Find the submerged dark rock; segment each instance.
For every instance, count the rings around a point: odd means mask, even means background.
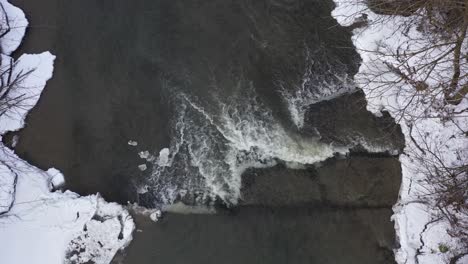
[[[401,168],[398,160],[391,157],[374,158],[364,157],[351,157],[344,159],[330,159],[317,166],[311,166],[305,169],[289,169],[281,165],[267,169],[253,169],[246,172],[243,177],[243,183],[241,205],[278,206],[322,206],[347,209],[376,208],[390,209],[397,200],[401,177]]]
[[[328,143],[341,144],[345,146],[351,146],[355,144],[361,144],[361,151],[373,151],[373,149],[366,149],[362,144],[378,149],[392,151],[396,153],[401,153],[404,147],[404,138],[400,128],[394,121],[387,112],[383,112],[381,117],[377,117],[366,110],[367,103],[364,94],[360,89],[355,92],[345,94],[332,100],[320,102],[309,107],[305,116],[306,120],[304,130],[313,132],[317,131],[323,141]]]

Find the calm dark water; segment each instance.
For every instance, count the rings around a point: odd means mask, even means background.
[[[137,223],[142,232],[137,232],[133,244],[118,260],[127,263],[393,263],[391,249],[394,245],[394,231],[390,221],[391,205],[396,201],[400,178],[399,164],[394,158],[378,156],[331,159],[319,168],[309,164],[301,170],[287,169],[299,163],[313,163],[315,157],[331,157],[338,149],[366,142],[393,150],[401,147],[401,136],[388,118],[376,118],[366,112],[363,93],[348,94],[333,100],[315,103],[326,96],[353,88],[346,78],[356,72],[360,58],[352,48],[349,31],[339,26],[330,16],[332,1],[280,0],[241,1],[99,0],[15,0],[16,4],[25,10],[32,25],[19,52],[37,52],[49,50],[57,56],[54,75],[36,108],[28,118],[28,126],[20,132],[20,140],[16,149],[20,156],[43,168],[54,166],[65,173],[68,188],[81,194],[100,192],[108,200],[124,203],[129,200],[151,207],[180,200],[190,204],[215,202],[232,205],[239,201],[239,205],[215,215],[188,215],[168,214],[157,225],[137,216]],[[157,161],[146,162],[138,157],[137,152],[147,150],[156,156],[163,147],[170,150],[168,167]],[[144,173],[136,167],[143,162],[149,167]],[[138,147],[128,146],[128,140],[138,140]],[[264,168],[243,170],[251,166]]]
[[[266,170],[255,170],[247,172],[243,191],[244,195],[242,205],[229,211],[220,209],[216,215],[199,215],[167,214],[156,224],[145,218],[137,216],[136,220],[139,230],[135,234],[135,239],[126,251],[116,259],[115,263],[276,263],[394,263],[392,250],[395,246],[393,226],[389,219],[392,213],[391,208],[399,182],[394,176],[400,174],[400,165],[397,159],[385,158],[354,157],[344,160],[327,161],[321,168],[293,171],[279,166]]]
[[[129,247],[123,263],[253,263],[381,263],[394,263],[393,254],[389,249],[392,245],[388,239],[391,235],[389,226],[375,224],[387,222],[390,212],[384,209],[336,210],[328,208],[310,207],[265,208],[259,207],[243,207],[237,213],[212,215],[188,215],[168,214],[157,225],[145,219],[136,219],[142,232],[136,233],[134,243]]]

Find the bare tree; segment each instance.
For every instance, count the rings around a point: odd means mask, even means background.
[[[14,62],[13,58],[7,57],[1,57],[0,62],[0,118],[10,110],[16,108],[23,108],[29,106],[22,103],[27,99],[26,93],[13,94],[12,91],[18,90],[22,86],[22,82],[34,71],[34,68],[26,71],[22,70],[15,72],[16,62]],[[5,63],[4,60],[9,60]]]
[[[17,62],[12,58],[5,54],[3,50],[0,50],[0,119],[6,120],[19,117],[15,113],[20,109],[29,109],[28,97],[33,96],[27,94],[23,84],[25,80],[35,69],[23,70],[17,68]],[[2,174],[0,180],[0,213],[0,217],[7,214],[13,206],[16,193],[16,186],[18,179],[18,169],[8,161],[14,159],[12,152],[7,150],[5,146],[0,145],[0,169]],[[8,37],[12,30],[11,23],[11,19],[5,9],[3,3],[0,3],[0,48],[4,41]]]
[[[374,49],[362,51],[372,54],[372,58],[364,74],[359,75],[360,85],[366,89],[368,98],[391,96],[400,100],[394,105],[389,106],[397,122],[405,124],[409,129],[410,147],[405,154],[414,161],[416,169],[414,172],[425,176],[419,184],[424,190],[417,200],[430,206],[438,212],[434,219],[447,221],[452,228],[448,231],[451,236],[455,237],[463,244],[462,248],[468,249],[468,169],[467,150],[462,146],[450,146],[450,155],[455,156],[456,163],[445,158],[447,149],[442,142],[431,139],[426,131],[419,131],[418,124],[429,119],[437,119],[442,123],[449,124],[454,127],[453,137],[468,137],[468,132],[460,121],[468,119],[468,108],[459,105],[468,94],[468,0],[349,0],[347,5],[358,5],[364,8],[353,14],[349,14],[349,18],[360,17],[352,27],[371,26],[378,28],[391,23],[389,35],[397,42],[378,42]],[[462,256],[468,254],[468,250],[457,253],[450,262],[455,263]],[[367,20],[367,10],[380,15]]]
[[[377,13],[387,15],[369,23],[387,23],[393,16],[405,16],[395,24],[395,32],[402,32],[405,38],[396,47],[380,43],[377,49],[371,51],[378,55],[379,60],[375,62],[385,65],[386,70],[382,73],[382,67],[376,67],[375,75],[368,75],[368,82],[379,83],[378,87],[372,88],[380,91],[396,86],[409,95],[407,105],[419,102],[418,107],[436,107],[443,108],[446,104],[458,105],[468,93],[468,59],[466,51],[468,45],[466,36],[468,25],[468,14],[467,1],[461,0],[365,0],[369,9]],[[383,74],[388,74],[394,77],[389,79],[379,78]],[[412,113],[405,112],[406,108],[402,107],[402,114],[408,117]]]
[[[26,70],[28,71],[21,70],[17,70],[16,65],[18,64],[2,50],[0,50],[1,55],[0,58],[0,117],[4,116],[9,110],[13,110],[16,108],[23,108],[28,106],[23,104],[27,98],[26,93],[18,93],[21,89],[22,84],[26,77],[32,73],[34,69]],[[8,34],[12,33],[12,21],[7,12],[3,3],[0,3],[0,44],[4,44],[3,43],[6,38],[12,38]],[[4,45],[0,45],[1,48]]]

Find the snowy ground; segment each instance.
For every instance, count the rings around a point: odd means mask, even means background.
[[[109,263],[118,250],[125,247],[131,241],[135,223],[128,212],[120,205],[106,202],[98,195],[82,197],[69,191],[53,191],[64,182],[63,174],[54,168],[44,171],[31,165],[17,156],[11,149],[0,143],[0,263],[42,263],[46,264],[63,263]],[[23,12],[10,4],[5,0],[0,0],[3,11],[0,17],[2,25],[0,33],[5,35],[0,39],[1,59],[1,76],[2,84],[8,84],[12,80],[19,79],[9,93],[5,95],[4,90],[0,91],[0,97],[5,102],[12,102],[16,98],[21,98],[21,102],[7,109],[0,106],[0,139],[6,132],[19,130],[25,125],[24,121],[27,114],[36,104],[47,81],[52,77],[54,56],[48,52],[37,54],[24,54],[16,62],[9,56],[20,44],[28,23]]]
[[[406,142],[405,154],[400,156],[403,176],[399,199],[395,205],[393,219],[401,248],[395,250],[395,255],[398,263],[428,263],[432,264],[449,262],[450,258],[466,250],[456,239],[448,235],[449,225],[443,218],[439,220],[440,214],[426,198],[433,188],[424,183],[424,166],[414,157],[418,156],[428,160],[435,158],[419,152],[417,145],[425,145],[430,149],[438,151],[443,163],[449,166],[456,166],[468,160],[468,140],[462,131],[468,131],[468,116],[461,114],[452,114],[468,107],[467,97],[457,106],[445,107],[444,111],[449,112],[454,116],[450,122],[439,117],[440,111],[429,107],[425,109],[423,102],[417,100],[409,101],[411,94],[404,91],[414,91],[414,89],[396,86],[392,89],[385,90],[379,86],[383,80],[391,80],[396,77],[389,73],[379,74],[374,81],[370,83],[364,81],[366,75],[372,74],[384,67],[379,60],[379,56],[372,51],[376,49],[377,45],[385,45],[393,49],[408,40],[406,33],[413,36],[419,34],[415,29],[404,33],[395,28],[405,17],[386,17],[386,23],[371,23],[383,18],[356,1],[344,0],[335,0],[337,7],[332,13],[334,17],[341,25],[348,26],[364,13],[370,22],[366,27],[354,29],[353,42],[361,56],[363,61],[359,71],[355,78],[356,83],[365,91],[368,102],[368,110],[378,115],[384,110],[389,112],[401,126]],[[407,107],[407,113],[422,117],[417,119],[399,115],[404,107]],[[420,60],[434,58],[437,52],[445,52],[435,49],[425,58],[416,58]],[[468,257],[461,258],[457,263],[468,263]],[[415,46],[422,43],[411,43]]]

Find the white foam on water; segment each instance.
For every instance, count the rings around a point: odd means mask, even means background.
[[[306,111],[310,106],[319,102],[334,99],[346,93],[354,92],[357,89],[351,79],[349,79],[346,73],[332,74],[330,72],[339,72],[335,69],[332,70],[331,66],[327,66],[326,70],[326,74],[322,72],[316,72],[313,67],[314,67],[315,63],[310,50],[306,47],[304,52],[305,54],[305,60],[304,67],[300,82],[296,84],[286,84],[282,82],[279,82],[280,89],[289,111],[292,120],[298,129],[302,128],[304,125],[304,119]]]
[[[185,204],[181,202],[176,202],[176,203],[169,205],[164,205],[161,209],[165,212],[181,214],[214,214],[216,213],[216,209],[214,207],[201,205],[196,205],[190,206]]]
[[[179,95],[180,103],[179,113],[175,127],[176,134],[170,148],[161,152],[152,172],[150,184],[162,204],[173,204],[179,197],[184,196],[181,190],[197,190],[202,194],[198,198],[202,201],[208,199],[212,201],[219,198],[229,205],[235,205],[240,197],[241,181],[241,176],[244,171],[250,168],[262,168],[274,166],[279,162],[293,164],[297,169],[307,164],[313,164],[331,157],[336,153],[346,153],[348,148],[335,146],[321,142],[316,138],[307,138],[292,131],[288,131],[276,120],[271,110],[255,94],[254,88],[250,82],[243,82],[244,88],[241,94],[236,94],[226,99],[215,97],[215,101],[217,113],[212,113],[203,107],[195,97],[184,94]],[[159,162],[164,159],[164,166]]]

